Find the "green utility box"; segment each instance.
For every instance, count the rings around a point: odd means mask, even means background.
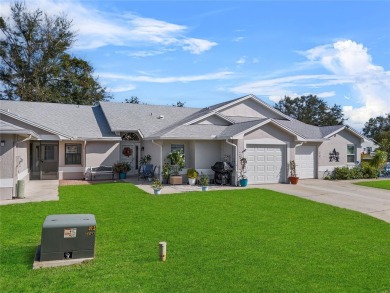
[[[65,260],[70,259],[93,258],[94,256],[96,225],[95,215],[91,214],[61,214],[57,215],[50,215],[46,217],[42,227],[42,233],[40,249],[40,261]]]

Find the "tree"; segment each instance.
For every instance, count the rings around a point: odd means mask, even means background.
[[[101,100],[106,100],[111,98],[92,75],[94,69],[86,61],[71,56],[66,52],[74,42],[75,34],[71,30],[72,23],[63,16],[50,17],[39,9],[30,13],[23,3],[16,2],[11,8],[11,19],[6,20],[0,17],[0,29],[2,33],[0,41],[0,79],[2,83],[0,87],[0,99],[30,101],[38,101],[64,103],[93,104]]]
[[[125,99],[125,103],[140,104],[140,102],[138,98],[139,97],[133,96],[129,99]]]
[[[383,136],[382,132],[390,132],[390,113],[386,114],[384,115],[386,116],[378,116],[375,118],[370,118],[368,122],[366,122],[363,129],[363,133],[364,135],[377,141],[380,140],[381,136]]]
[[[184,107],[185,103],[185,102],[178,101],[175,106],[175,104],[174,104],[171,106],[178,107]]]
[[[341,106],[335,104],[333,107],[329,107],[326,102],[320,99],[315,95],[307,95],[309,96],[304,96],[293,98],[286,96],[285,95],[284,99],[275,104],[275,108],[283,113],[300,121],[312,125],[319,126],[323,126],[342,125],[346,119],[344,119],[344,115],[342,111]]]
[[[377,142],[379,149],[386,152],[388,156],[388,160],[390,161],[390,112],[384,116],[378,116],[374,118],[370,118],[368,122],[365,123],[363,130],[363,134]]]

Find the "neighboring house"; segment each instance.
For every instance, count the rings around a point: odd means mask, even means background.
[[[239,155],[243,150],[247,161],[249,184],[288,182],[288,161],[295,159],[299,178],[322,178],[324,172],[333,170],[337,166],[353,166],[358,159],[365,137],[346,125],[322,127],[308,125],[289,117],[252,95],[242,97],[202,109],[194,108],[107,102],[101,102],[96,106],[81,106],[65,104],[10,101],[0,101],[1,127],[1,162],[0,185],[2,198],[9,198],[15,195],[15,185],[18,180],[69,179],[83,179],[86,168],[91,166],[110,165],[117,161],[131,161],[132,169],[128,174],[137,174],[142,155],[151,154],[152,163],[160,168],[168,154],[175,149],[184,151],[187,168],[191,167],[210,175],[213,174],[211,167],[216,161],[229,160],[235,167],[232,184],[236,184],[238,179]]]
[[[379,146],[374,140],[367,138],[366,137],[366,141],[363,143],[362,144],[362,155],[369,155],[374,152],[375,152],[375,150],[379,148]]]

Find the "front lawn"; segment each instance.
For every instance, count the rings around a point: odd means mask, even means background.
[[[377,188],[390,190],[390,180],[377,180],[373,181],[361,182],[355,183],[355,184],[364,186]]]
[[[6,206],[0,206],[1,224],[0,231],[1,239],[0,292],[228,292],[387,292],[390,288],[390,224],[356,212],[341,209],[266,190],[256,189],[236,189],[227,191],[197,192],[159,196],[149,195],[130,184],[111,183],[86,186],[60,186],[60,201]],[[97,223],[96,240],[96,258],[88,263],[66,267],[32,270],[33,257],[37,246],[40,242],[42,223],[47,215],[62,213],[95,213]],[[158,241],[167,241],[167,262],[158,262]]]

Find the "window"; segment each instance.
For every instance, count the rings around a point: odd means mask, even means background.
[[[171,152],[180,151],[184,154],[184,144],[172,144],[171,147]]]
[[[65,147],[65,163],[66,165],[75,164],[81,164],[81,144],[66,144]]]
[[[355,146],[353,145],[347,145],[347,163],[355,163]]]
[[[54,151],[55,151],[54,145],[45,145],[44,148],[44,160],[47,161],[54,161],[55,155]]]

